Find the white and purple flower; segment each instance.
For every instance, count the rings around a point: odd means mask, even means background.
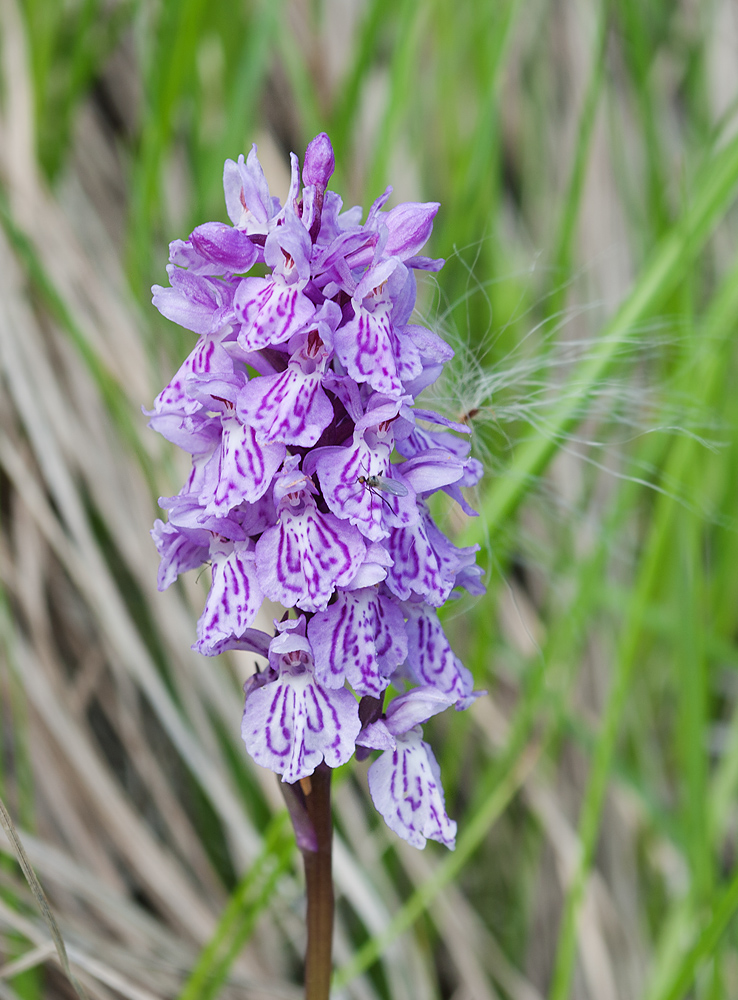
[[[389,188],[373,204],[363,225],[359,208],[343,211],[341,197],[326,189],[335,165],[329,137],[321,133],[308,146],[302,171],[293,153],[290,189],[284,204],[271,195],[255,150],[224,165],[224,187],[229,223],[207,222],[170,246],[169,287],[154,286],[154,303],[163,315],[199,335],[195,347],[149,411],[150,426],[192,455],[192,473],[179,495],[159,501],[169,512],[168,522],[157,521],[152,534],[161,556],[159,589],[169,587],[181,572],[210,563],[212,582],[193,648],[206,655],[244,648],[268,656],[268,666],[248,681],[241,735],[252,758],[292,784],[310,776],[320,764],[333,768],[380,750],[367,775],[373,801],[391,829],[419,848],[431,837],[453,848],[456,826],[446,813],[438,766],[419,725],[446,708],[466,709],[476,697],[471,676],[452,651],[435,610],[461,589],[482,592],[474,548],[457,549],[431,519],[427,499],[441,489],[472,514],[461,488],[477,483],[482,469],[469,454],[468,429],[415,406],[416,396],[436,379],[453,352],[437,334],[410,322],[415,302],[415,270],[437,271],[444,263],[421,255],[439,205],[406,202],[386,212]],[[264,597],[288,609],[274,636],[253,627]],[[384,704],[391,685],[403,693]]]

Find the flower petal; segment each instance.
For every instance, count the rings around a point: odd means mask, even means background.
[[[233,372],[233,361],[216,336],[204,336],[199,339],[197,344],[168,385],[159,393],[154,403],[154,412],[181,410],[184,413],[193,413],[201,409],[202,405],[199,401],[189,396],[186,391],[186,378],[193,374],[201,375],[218,373],[228,374]]]
[[[210,277],[194,274],[169,264],[167,268],[170,280],[170,288],[157,285],[152,286],[152,302],[163,316],[180,325],[199,334],[213,333],[232,320],[233,291],[229,284]]]
[[[392,734],[403,734],[408,732],[416,726],[426,721],[432,716],[444,711],[453,704],[453,700],[432,685],[424,685],[413,689],[395,699],[389,704],[386,714],[386,728]]]
[[[308,631],[315,661],[315,675],[319,682],[329,687],[342,687],[346,678],[357,694],[378,697],[387,686],[389,676],[407,656],[407,643],[402,612],[392,600],[379,594],[374,587],[351,591],[338,590],[336,601],[325,610],[314,615],[309,624]]]
[[[372,312],[354,303],[354,317],[336,331],[334,343],[335,350],[351,377],[359,383],[367,382],[375,390],[389,396],[399,396],[402,392],[402,385],[398,372],[399,344],[386,306],[377,308]]]
[[[357,526],[364,536],[373,542],[387,537],[391,529],[416,523],[419,517],[413,491],[408,490],[401,496],[382,489],[381,481],[388,478],[387,474],[399,468],[390,464],[390,448],[381,442],[371,448],[356,434],[352,447],[326,449],[314,462],[326,503],[333,513]],[[371,485],[375,479],[379,481],[379,486]]]
[[[231,637],[240,638],[254,621],[263,601],[263,597],[256,572],[254,550],[248,548],[250,542],[219,542],[211,549],[212,567],[212,583],[205,607],[197,625],[198,650],[205,655],[212,655],[217,644]]]
[[[389,235],[383,252],[388,256],[398,256],[403,260],[416,254],[427,241],[432,230],[433,220],[440,206],[440,203],[417,203],[407,202],[397,206],[383,216],[382,220],[389,230]]]
[[[222,415],[223,431],[217,465],[213,470],[207,485],[200,494],[199,500],[208,514],[222,515],[243,502],[253,503],[265,494],[284,458],[286,450],[284,444],[263,444],[258,441],[255,430],[241,423],[231,408]]]
[[[205,541],[209,534],[204,531],[186,531],[157,519],[150,533],[155,543],[161,558],[157,581],[158,590],[162,591],[168,588],[177,578],[179,574],[200,566],[208,557],[208,546]]]
[[[389,589],[402,600],[406,600],[413,594],[425,599],[432,607],[439,607],[446,601],[454,585],[454,575],[439,557],[428,536],[430,518],[423,516],[416,525],[392,530],[385,544],[394,562],[387,572],[386,583]]]
[[[252,426],[260,435],[263,440],[306,447],[316,444],[325,428],[332,422],[334,415],[332,406],[322,387],[322,376],[319,370],[306,375],[298,364],[290,364],[284,372],[251,380],[241,391],[238,401],[238,413],[243,422]]]
[[[421,603],[404,605],[404,610],[407,617],[406,627],[408,638],[408,664],[418,684],[431,685],[453,702],[466,698],[472,693],[473,679],[470,672],[454,654],[435,611]]]
[[[320,513],[313,503],[307,503],[300,513],[283,512],[277,525],[264,533],[257,543],[257,558],[262,588],[268,597],[288,608],[296,605],[303,610],[311,612],[325,609],[336,587],[348,584],[365,558],[366,546],[359,532],[333,515]]]
[[[331,767],[340,766],[352,756],[360,729],[357,703],[347,690],[330,691],[320,687],[308,672],[297,676],[284,674],[277,680],[250,692],[246,700],[241,731],[247,750],[257,763],[282,775],[282,781],[293,783],[310,775],[323,760]]]
[[[283,343],[300,330],[314,315],[316,307],[307,297],[299,286],[288,286],[279,280],[255,278],[242,278],[234,297],[234,307],[236,318],[243,324],[238,337],[239,345],[246,351],[258,351],[270,345]]]
[[[396,736],[396,748],[384,752],[370,767],[368,773],[369,788],[375,806],[392,830],[415,847],[423,849],[427,839],[436,839],[452,849],[455,845],[456,825],[446,814],[439,768],[430,746],[422,740],[421,730],[417,727],[405,734]]]
[[[269,227],[269,223],[275,212],[274,200],[270,196],[267,182],[258,158],[256,145],[254,143],[245,163],[243,155],[239,156],[238,162],[228,159],[224,166],[224,188],[227,211],[234,225],[250,233],[267,234]]]
[[[239,273],[248,271],[257,260],[258,253],[256,247],[242,230],[217,222],[210,222],[199,226],[192,232],[190,240],[201,256],[215,264],[220,265],[229,272]]]

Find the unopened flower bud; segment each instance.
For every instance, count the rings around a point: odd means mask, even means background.
[[[335,168],[335,160],[333,148],[328,135],[322,131],[308,145],[306,150],[302,174],[302,178],[304,186],[313,185],[324,191]]]

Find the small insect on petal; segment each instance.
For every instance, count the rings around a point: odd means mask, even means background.
[[[364,485],[371,490],[378,490],[399,497],[407,496],[408,490],[406,486],[396,481],[382,475],[370,475],[368,476],[360,475],[357,480],[359,484]]]

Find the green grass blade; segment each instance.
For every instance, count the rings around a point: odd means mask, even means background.
[[[721,938],[728,924],[738,911],[738,874],[736,874],[713,908],[710,919],[694,945],[686,952],[674,972],[671,982],[651,1000],[680,1000],[686,996],[701,964],[712,957]]]
[[[679,222],[657,247],[628,298],[605,327],[590,356],[574,373],[571,392],[563,391],[563,401],[550,416],[550,434],[533,436],[520,447],[504,477],[499,478],[485,496],[478,518],[469,524],[462,538],[462,543],[482,542],[487,531],[492,534],[513,512],[526,494],[532,480],[541,473],[556,452],[560,441],[570,432],[580,418],[585,403],[613,363],[624,342],[649,314],[658,309],[678,285],[710,234],[733,200],[738,182],[738,139],[734,139],[717,153],[702,172],[695,186],[696,193],[693,202]]]
[[[565,1000],[569,995],[577,944],[577,923],[584,890],[591,866],[599,830],[600,818],[619,727],[637,660],[640,639],[651,597],[656,588],[674,537],[677,517],[682,508],[675,496],[660,493],[651,523],[651,533],[641,563],[637,582],[633,592],[626,624],[619,645],[614,677],[594,755],[588,783],[582,807],[579,828],[581,855],[567,896],[550,996],[551,1000]],[[680,438],[673,443],[664,475],[665,482],[684,483],[694,466],[695,452],[699,446],[693,438]],[[720,372],[713,358],[707,358],[707,371],[701,372],[706,386]]]

